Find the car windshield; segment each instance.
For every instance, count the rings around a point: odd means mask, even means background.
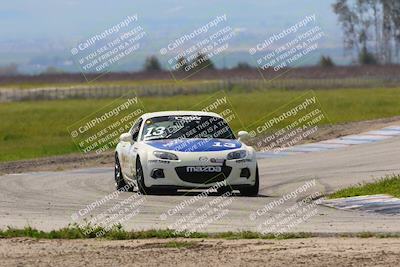
[[[184,115],[175,115],[171,116],[164,116],[147,119],[144,124],[142,139],[143,141],[166,139],[191,138],[208,138],[231,139],[235,139],[235,137],[227,123],[221,118],[210,116]]]

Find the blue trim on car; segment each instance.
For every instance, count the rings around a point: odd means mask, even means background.
[[[174,151],[183,152],[204,152],[221,151],[237,149],[242,147],[242,144],[238,140],[222,139],[215,139],[197,138],[195,139],[166,139],[149,141],[145,141],[145,143],[153,147],[158,149]]]

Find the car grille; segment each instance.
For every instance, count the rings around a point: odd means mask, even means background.
[[[187,170],[187,166],[183,166],[185,167],[176,167],[175,169],[177,174],[180,179],[186,182],[201,184],[208,184],[222,181],[226,179],[230,174],[231,173],[232,167],[226,166],[221,166],[221,172],[188,172]],[[206,166],[201,166],[204,167]]]

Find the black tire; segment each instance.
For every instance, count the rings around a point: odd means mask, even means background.
[[[142,166],[139,157],[136,162],[136,176],[138,188],[140,193],[141,193],[144,195],[150,195],[154,193],[154,190],[151,189],[145,185],[145,178],[143,172]]]
[[[123,178],[122,173],[121,166],[119,160],[117,153],[115,156],[115,160],[114,177],[117,191],[133,191],[133,187],[131,186],[128,187],[128,185]]]
[[[152,194],[159,195],[177,195],[177,189],[172,189],[166,188],[168,189],[157,189],[159,190],[152,189]]]
[[[257,196],[259,192],[259,176],[258,165],[256,168],[256,180],[254,185],[249,187],[244,188],[240,190],[241,195],[246,196]]]
[[[221,186],[223,187],[218,187],[217,190],[218,195],[222,195],[226,193],[231,192],[232,194],[232,190],[230,186]]]

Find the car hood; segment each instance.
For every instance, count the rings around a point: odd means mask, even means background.
[[[162,140],[145,141],[146,144],[158,149],[175,151],[184,152],[199,152],[218,151],[222,151],[236,149],[241,147],[242,145],[238,140],[222,139],[166,139]]]

